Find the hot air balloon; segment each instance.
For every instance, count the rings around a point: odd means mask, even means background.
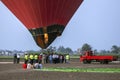
[[[37,45],[44,49],[45,48],[47,48],[56,38],[56,37],[61,35],[68,22],[69,22],[71,18],[75,12],[81,4],[83,0],[1,0],[4,4],[26,27],[31,33],[33,35],[35,42],[36,40]]]

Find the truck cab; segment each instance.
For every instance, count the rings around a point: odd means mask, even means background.
[[[84,64],[89,63],[91,63],[91,60],[89,59],[92,55],[93,57],[93,52],[91,51],[86,51],[83,53],[84,54],[80,56],[80,62],[83,62]]]

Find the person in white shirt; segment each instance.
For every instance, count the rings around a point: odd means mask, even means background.
[[[20,54],[17,54],[17,64],[19,64],[20,60]]]

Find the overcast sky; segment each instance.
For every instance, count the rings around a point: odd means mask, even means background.
[[[105,49],[109,51],[113,44],[114,45],[120,46],[120,5],[120,0],[84,0],[84,1],[77,11],[68,24],[65,29],[62,35],[63,36],[58,37],[51,45],[52,46],[60,47],[59,46],[69,47],[73,50],[76,50],[81,47],[85,43],[87,43],[91,45],[93,49],[101,50]],[[28,30],[25,27],[9,10],[5,7],[1,1],[0,2],[0,49],[17,50],[38,50],[40,49],[36,44]]]

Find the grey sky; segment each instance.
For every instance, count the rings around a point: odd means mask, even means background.
[[[120,46],[120,36],[119,38],[120,30],[119,32],[120,26],[120,0],[84,0],[84,1],[75,14],[66,27],[61,37],[57,38],[51,45],[53,46],[57,46],[57,47],[62,45],[65,47],[69,47],[75,50],[81,47],[84,43],[88,43],[89,44],[95,49],[101,50],[106,49],[106,50],[110,49],[112,45],[116,45]],[[38,50],[39,48],[34,41],[31,35],[20,21],[1,3],[3,2],[0,2],[0,37],[1,35],[0,42],[0,49],[4,49],[15,50],[13,49],[22,50]]]

